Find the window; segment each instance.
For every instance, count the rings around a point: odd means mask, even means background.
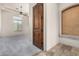
[[[22,29],[23,25],[22,27],[23,22],[22,18],[17,16],[14,16],[13,19],[14,19],[13,24],[14,22],[14,31],[22,31]]]
[[[62,34],[69,35],[79,36],[79,5],[75,5],[75,6],[70,7],[64,10],[63,9],[62,16]]]

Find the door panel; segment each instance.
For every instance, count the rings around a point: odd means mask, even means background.
[[[38,47],[38,48],[43,49],[43,4],[41,3],[36,4],[33,8],[33,44]]]

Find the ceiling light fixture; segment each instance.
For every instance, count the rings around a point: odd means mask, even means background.
[[[27,16],[27,14],[23,12],[23,8],[22,4],[17,7],[19,8],[16,8],[20,15]]]

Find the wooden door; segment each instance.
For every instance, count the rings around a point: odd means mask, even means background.
[[[43,4],[41,3],[36,4],[33,8],[33,44],[37,47],[43,50]]]

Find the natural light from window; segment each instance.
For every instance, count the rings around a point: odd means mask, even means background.
[[[22,29],[23,25],[22,27],[23,22],[22,18],[18,16],[13,16],[13,18],[14,22],[13,20],[14,26],[14,31],[19,32],[17,31],[22,31]]]

